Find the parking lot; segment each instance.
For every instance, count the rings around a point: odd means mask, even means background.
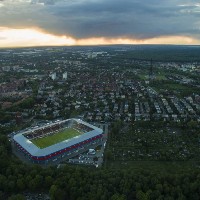
[[[81,150],[68,155],[68,159],[66,159],[63,163],[79,164],[84,165],[92,165],[96,167],[98,167],[102,166],[103,162],[103,160],[104,152],[107,140],[108,133],[108,129],[109,125],[108,124],[104,124],[94,123],[94,125],[104,130],[104,134],[101,141],[97,143],[93,143],[86,146]],[[93,149],[95,150],[95,154],[90,154],[88,153],[89,149]]]

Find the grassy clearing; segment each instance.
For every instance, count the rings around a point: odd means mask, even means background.
[[[81,133],[76,130],[72,128],[67,128],[69,129],[65,129],[57,133],[46,137],[40,138],[35,139],[31,141],[34,144],[41,149],[45,148],[49,146],[51,146],[55,144],[74,137],[80,135],[80,134]]]
[[[148,80],[148,75],[144,74],[140,74],[139,77],[140,79],[144,80]]]
[[[194,93],[199,93],[199,88],[190,86],[177,83],[161,83],[163,84],[152,85],[152,88],[156,90],[158,92],[160,92],[162,90],[167,90],[173,92],[179,97],[183,97],[191,95]]]

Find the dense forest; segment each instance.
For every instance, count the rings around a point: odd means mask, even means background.
[[[139,199],[137,200],[154,199],[164,199],[168,200],[177,199],[183,200],[184,199],[198,200],[200,196],[200,169],[189,167],[183,170],[174,170],[173,173],[152,170],[134,169],[131,166],[126,168],[116,169],[104,167],[99,169],[75,166],[68,166],[58,169],[55,167],[43,168],[39,166],[31,166],[24,164],[11,154],[11,146],[6,136],[1,134],[0,139],[0,199],[21,200],[26,199],[23,195],[23,191],[36,192],[45,192],[50,195],[51,199],[60,200],[76,200],[107,200],[109,199],[114,200]],[[6,134],[5,130],[0,133]]]
[[[156,61],[176,62],[199,62],[200,60],[199,56],[200,50],[200,46],[190,46],[162,45],[142,45],[136,46],[138,45],[134,45],[129,47],[127,47],[127,51],[123,52],[120,52],[121,56],[118,56],[118,59],[121,59],[121,57],[129,59],[144,60],[149,60],[152,58]]]

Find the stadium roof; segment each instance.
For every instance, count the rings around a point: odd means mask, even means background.
[[[20,132],[20,133],[15,135],[13,139],[19,144],[27,151],[33,156],[37,156],[37,157],[49,155],[55,152],[59,151],[63,149],[74,145],[80,142],[92,138],[90,137],[94,137],[103,133],[103,130],[94,126],[79,119],[76,119],[72,118],[74,119],[69,119],[61,121],[58,122],[58,121],[48,125],[44,126],[43,127],[51,126],[57,124],[73,120],[77,122],[85,125],[93,129],[93,130],[90,131],[80,135],[61,142],[45,148],[41,149],[39,148],[35,145],[28,139],[22,134],[24,134],[30,132],[30,130],[38,130],[42,128],[42,127],[41,127]]]

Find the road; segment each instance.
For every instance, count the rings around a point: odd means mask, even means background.
[[[103,163],[104,150],[105,150],[107,140],[108,136],[108,131],[109,125],[107,124],[93,123],[93,125],[98,127],[102,129],[104,134],[103,135],[102,140],[101,142],[94,145],[90,145],[83,149],[85,150],[82,151],[78,151],[80,152],[71,154],[69,159],[69,157],[66,157],[70,160],[66,162],[69,163],[77,164],[90,165],[95,165],[97,167],[101,167]],[[97,151],[95,155],[89,155],[85,152],[88,152],[88,149],[94,149],[101,144],[101,149]],[[93,159],[96,157],[98,158],[98,159],[95,163]],[[79,158],[74,158],[72,157],[76,157],[79,156]]]
[[[102,145],[100,151],[98,151],[96,155],[98,158],[97,165],[98,167],[102,166],[103,162],[103,157],[105,149],[108,136],[108,124],[96,124],[94,125],[102,129],[103,129],[104,133],[103,137],[102,138]]]

